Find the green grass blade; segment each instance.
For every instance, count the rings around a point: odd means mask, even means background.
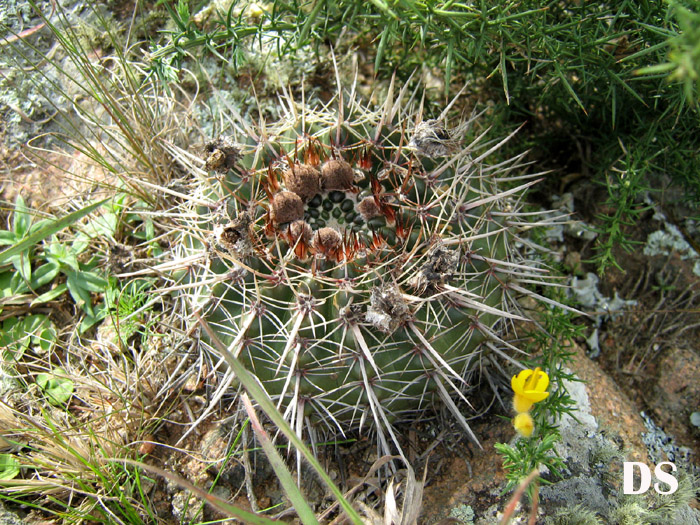
[[[104,199],[80,209],[52,222],[46,226],[34,232],[20,242],[5,250],[0,253],[0,264],[4,263],[17,254],[21,253],[43,240],[76,222],[104,204],[109,199]]]
[[[375,72],[379,69],[387,44],[390,32],[393,30],[393,23],[388,23],[381,35],[379,44],[377,49],[377,53],[375,59]]]
[[[555,69],[556,75],[561,81],[566,89],[575,101],[580,108],[587,114],[585,107],[566,77],[559,64],[554,60],[553,65]]]
[[[122,458],[111,458],[107,460],[131,465],[153,473],[167,479],[188,490],[220,511],[228,514],[242,521],[243,523],[251,525],[269,525],[278,524],[282,522],[249,512],[227,502],[223,499],[208,493],[182,478],[170,472],[166,471],[154,466],[131,460]]]
[[[505,44],[506,43],[502,42],[501,49],[501,58],[499,66],[503,83],[503,87],[507,105],[510,105],[510,99],[508,85],[508,80],[506,66],[506,51]]]
[[[630,86],[618,75],[614,72],[611,69],[608,73],[613,80],[629,93],[629,94],[643,105],[647,107],[649,106],[644,99]]]
[[[289,498],[303,524],[306,525],[317,525],[318,522],[313,511],[305,500],[303,495],[297,486],[290,472],[260,423],[247,394],[243,392],[242,399],[247,412],[250,419],[251,425],[261,445],[285,492]]]
[[[398,20],[399,18],[396,13],[393,12],[389,7],[387,3],[382,0],[370,0],[370,2],[386,16]]]
[[[250,373],[230,351],[224,345],[206,321],[195,312],[195,316],[207,335],[221,353],[235,374],[237,378],[252,398],[257,402],[260,407],[279,429],[304,457],[331,491],[347,515],[355,525],[363,525],[362,519],[333,482],[310,450],[303,442],[276,408],[274,404],[267,394]]]

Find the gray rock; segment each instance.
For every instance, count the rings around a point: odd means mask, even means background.
[[[24,525],[25,521],[16,514],[7,510],[4,506],[2,502],[0,502],[0,525]]]

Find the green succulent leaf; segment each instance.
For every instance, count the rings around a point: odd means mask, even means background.
[[[99,293],[103,293],[107,287],[108,283],[107,281],[95,272],[79,271],[75,273],[77,278],[82,283],[82,287],[91,292]]]
[[[85,235],[90,238],[101,237],[113,238],[116,234],[119,223],[119,219],[118,214],[111,210],[107,210],[98,217],[91,220],[84,229]]]
[[[71,252],[76,255],[78,255],[82,253],[89,247],[90,243],[90,239],[84,234],[78,234],[74,240],[71,245]]]
[[[0,299],[8,298],[14,295],[13,291],[11,287],[12,277],[15,272],[5,271],[0,273]]]
[[[77,272],[71,271],[66,272],[67,279],[66,284],[69,292],[76,304],[79,307],[89,314],[93,314],[92,305],[92,300],[90,292],[84,285],[84,284]]]
[[[77,257],[78,254],[69,246],[62,242],[54,241],[47,246],[46,253],[49,260],[63,267],[76,272],[80,269],[80,266]]]
[[[0,333],[0,345],[4,350],[3,354],[5,359],[15,361],[19,360],[30,345],[34,345],[43,351],[49,350],[55,342],[57,337],[55,327],[48,317],[44,315],[37,314],[27,316],[23,318],[16,318],[16,317],[5,319],[2,324],[2,333]]]
[[[20,273],[16,271],[12,271],[10,274],[10,287],[9,285],[10,294],[15,296],[28,293],[30,289],[27,282]]]
[[[25,333],[29,334],[31,344],[43,352],[49,351],[55,343],[57,338],[57,332],[54,325],[46,315],[29,315],[23,321]]]
[[[18,273],[24,281],[30,281],[32,276],[31,261],[28,252],[18,254],[10,259],[10,261]]]
[[[87,314],[80,323],[79,328],[81,334],[99,322],[105,319],[109,312],[109,310],[104,303],[100,303],[92,308],[92,312]]]

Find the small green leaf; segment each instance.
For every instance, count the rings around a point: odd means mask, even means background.
[[[27,316],[23,318],[8,318],[2,324],[2,331],[0,334],[0,345],[4,350],[4,358],[11,360],[17,361],[31,344],[37,346],[41,349],[47,351],[52,347],[56,340],[57,336],[55,328],[48,317],[45,315],[36,314]]]
[[[31,225],[27,233],[30,235],[50,225],[54,220],[49,218],[45,218],[39,220]]]
[[[0,272],[0,298],[10,297],[10,296],[14,295],[11,285],[14,272],[9,271]]]
[[[75,254],[80,254],[85,251],[88,247],[90,243],[89,238],[84,234],[78,234],[73,242],[71,246],[71,252]]]
[[[23,321],[24,329],[26,333],[31,335],[31,344],[43,352],[49,351],[55,343],[57,336],[55,327],[48,317],[44,315],[29,315]]]
[[[58,366],[53,373],[39,373],[36,378],[36,383],[46,396],[49,403],[56,406],[65,404],[71,397],[74,390],[74,382],[66,377],[66,372]]]
[[[643,75],[648,75],[661,74],[666,73],[674,69],[676,65],[672,63],[664,63],[655,65],[641,68],[634,71],[633,74],[638,76]]]
[[[0,454],[0,480],[10,480],[14,478],[19,475],[20,471],[20,463],[14,455],[8,454]]]
[[[21,239],[28,233],[32,220],[30,213],[21,195],[18,195],[15,202],[15,207],[12,220],[13,226],[13,231],[17,239]]]
[[[36,298],[32,301],[31,305],[39,304],[51,301],[57,298],[68,290],[67,285],[64,283],[48,291]]]
[[[5,230],[0,230],[0,245],[11,245],[16,242],[17,238],[13,232]]]
[[[26,253],[21,253],[11,259],[11,262],[15,268],[22,278],[26,281],[31,281],[31,261],[28,252],[24,252]]]
[[[79,264],[77,259],[77,255],[73,250],[63,243],[56,241],[48,245],[45,251],[48,258],[52,261],[64,267],[67,267],[74,271],[79,271]]]
[[[29,346],[30,338],[24,329],[24,325],[17,317],[13,317],[4,320],[2,324],[2,330],[0,333],[0,346],[3,350],[2,355],[3,359],[9,361],[15,361],[19,360]]]
[[[153,239],[155,236],[155,230],[153,221],[148,218],[144,220],[144,227],[145,231],[146,239],[149,240]]]
[[[53,281],[60,271],[60,267],[55,261],[50,261],[34,270],[30,284],[32,289],[36,290],[41,287]]]
[[[11,295],[16,295],[28,293],[30,289],[27,283],[19,272],[15,271],[11,273],[10,283]]]
[[[103,237],[113,238],[116,233],[118,225],[118,217],[116,213],[112,211],[107,211],[89,222],[84,229],[85,234],[90,238]]]
[[[45,227],[31,234],[20,242],[5,250],[0,253],[0,264],[8,260],[12,257],[26,250],[52,235],[72,224],[99,207],[108,200],[104,199],[69,214],[59,219],[52,221]]]
[[[81,334],[93,326],[101,321],[105,318],[107,313],[106,309],[95,308],[96,311],[91,314],[87,314],[83,319],[80,324],[78,328]],[[102,306],[102,302],[101,304],[98,306]]]
[[[375,67],[375,71],[379,70],[387,43],[388,38],[393,28],[393,25],[390,21],[387,25],[381,35],[379,44],[377,50],[374,67]]]
[[[23,329],[28,335],[32,335],[41,329],[49,323],[47,316],[38,314],[26,316],[22,321]]]
[[[90,293],[83,285],[77,273],[72,271],[66,272],[67,278],[66,284],[69,292],[78,307],[82,309],[88,314],[92,315],[92,301]]]
[[[82,287],[91,292],[100,293],[104,292],[108,284],[106,280],[94,272],[88,272],[80,271],[75,274],[81,283]]]
[[[49,352],[53,347],[57,339],[57,335],[55,327],[52,324],[44,329],[31,340],[38,342],[38,347],[41,351],[43,353]]]

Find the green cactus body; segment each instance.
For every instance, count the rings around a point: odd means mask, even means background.
[[[305,423],[342,431],[375,425],[383,448],[388,449],[385,431],[398,446],[391,424],[414,419],[426,409],[445,402],[468,431],[466,422],[451,399],[464,395],[481,360],[496,353],[505,357],[514,351],[501,337],[505,320],[521,318],[513,310],[512,286],[524,277],[533,280],[540,270],[529,271],[512,246],[524,223],[518,216],[519,195],[532,180],[504,192],[498,187],[513,174],[522,175],[521,157],[490,167],[485,161],[500,143],[459,145],[467,125],[448,132],[440,121],[422,121],[389,97],[381,111],[372,112],[346,93],[336,112],[325,107],[314,111],[288,103],[286,117],[276,126],[251,132],[243,145],[222,139],[207,146],[209,177],[201,177],[197,201],[210,200],[213,206],[200,208],[195,236],[210,246],[209,264],[191,271],[192,308],[202,308],[221,339],[258,379],[299,433]],[[226,213],[216,212],[216,202],[225,203]],[[190,254],[202,249],[194,242]]]

